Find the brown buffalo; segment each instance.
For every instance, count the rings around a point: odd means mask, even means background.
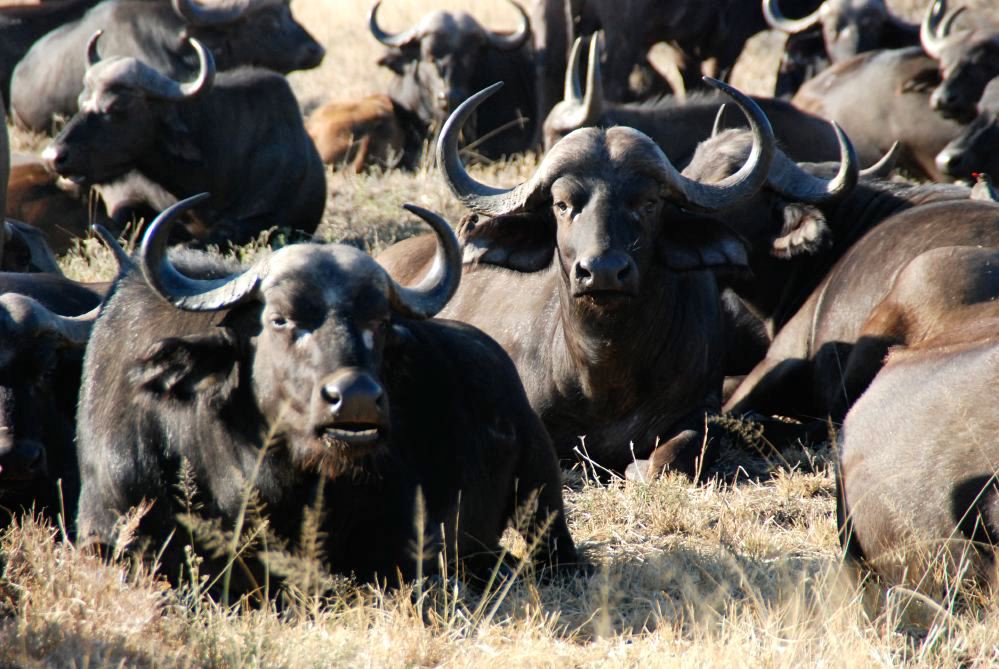
[[[876,351],[883,356],[882,344],[892,344],[885,363],[847,416],[841,433],[840,502],[838,521],[849,554],[888,580],[938,595],[944,586],[954,587],[966,578],[996,587],[995,549],[999,536],[999,419],[991,402],[999,375],[999,251],[995,247],[941,247],[918,255],[898,272],[889,292],[873,310],[862,330],[862,337],[880,341]],[[851,358],[861,354],[859,342]]]
[[[405,146],[405,134],[396,114],[395,105],[387,95],[373,94],[359,100],[330,102],[316,109],[307,120],[305,126],[308,133],[315,143],[323,162],[339,167],[349,165],[354,172],[361,172],[365,166],[375,165],[385,168],[394,167],[400,162]]]

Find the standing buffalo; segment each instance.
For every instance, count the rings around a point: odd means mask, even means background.
[[[214,244],[244,244],[272,225],[311,233],[316,229],[324,209],[326,193],[324,167],[304,125],[295,97],[283,76],[264,70],[245,68],[216,75],[212,55],[195,39],[188,40],[201,65],[196,80],[180,84],[133,57],[111,57],[101,60],[97,52],[98,32],[88,46],[88,66],[80,108],[43,155],[54,171],[81,184],[106,183],[134,170],[180,199],[208,188],[212,196],[195,209],[195,218],[187,225],[187,238]]]
[[[890,12],[884,0],[826,0],[813,12],[802,18],[788,19],[781,12],[778,0],[762,0],[764,15],[769,27],[789,34],[785,53],[782,59],[774,96],[792,95],[806,81],[832,63],[839,63],[860,53],[879,49],[890,49],[918,46],[920,28],[897,17]]]
[[[462,124],[500,85],[484,90],[461,105],[445,125],[438,146],[438,162],[453,193],[474,213],[463,228],[466,267],[460,290],[443,314],[479,327],[495,338],[514,359],[532,405],[546,425],[561,459],[575,459],[574,447],[581,446],[599,465],[622,472],[637,458],[637,471],[657,475],[667,467],[693,473],[704,446],[705,414],[718,410],[724,365],[722,310],[715,273],[738,271],[745,266],[745,251],[739,240],[718,221],[695,213],[727,210],[754,193],[766,178],[775,143],[765,115],[752,101],[719,81],[713,83],[733,97],[750,120],[755,139],[751,158],[738,173],[713,186],[683,177],[652,139],[629,127],[585,128],[568,135],[547,153],[533,176],[513,189],[498,189],[478,183],[464,170],[456,149]],[[426,238],[404,241],[383,253],[383,261],[413,276],[432,261]]]
[[[999,76],[991,81],[984,91],[977,105],[978,116],[962,129],[961,133],[945,146],[936,157],[937,168],[949,177],[957,179],[969,179],[976,173],[983,173],[999,175]]]
[[[183,466],[196,485],[204,512],[232,527],[251,485],[278,542],[294,542],[300,534],[304,508],[324,496],[324,553],[335,571],[365,578],[412,578],[417,572],[416,497],[422,495],[427,549],[444,551],[478,574],[496,564],[500,536],[516,510],[535,500],[527,527],[533,533],[551,527],[539,553],[548,565],[560,567],[576,563],[576,553],[564,520],[559,469],[545,429],[531,410],[510,360],[495,342],[470,326],[429,319],[447,303],[460,281],[460,249],[446,221],[417,207],[408,208],[432,226],[438,240],[434,266],[415,288],[402,288],[367,255],[346,245],[288,245],[242,270],[192,250],[166,256],[169,227],[178,212],[193,205],[193,198],[170,207],[148,228],[139,259],[142,269],[121,279],[95,326],[85,362],[77,437],[82,482],[77,529],[83,542],[112,543],[118,517],[146,498],[156,502],[138,530],[159,544],[168,538],[182,509],[173,490]],[[168,574],[179,564],[182,543],[175,536],[163,554]],[[429,573],[437,563],[431,558],[424,567]]]
[[[221,71],[245,65],[257,66],[283,73],[316,67],[324,57],[324,50],[292,17],[288,4],[283,0],[241,0],[216,8],[201,6],[193,0],[175,0],[171,3],[142,0],[108,0],[96,6],[77,21],[64,25],[36,43],[16,68],[13,76],[11,105],[16,123],[38,132],[49,132],[55,115],[67,117],[75,114],[85,72],[80,56],[85,53],[89,39],[97,31],[104,31],[107,38],[103,42],[105,55],[132,57],[175,79],[186,79],[199,64],[186,47],[188,37],[197,39],[212,52]]]
[[[479,110],[474,120],[465,130],[466,140],[475,141],[474,152],[488,158],[496,158],[533,148],[540,122],[535,112],[536,107],[530,21],[523,9],[511,0],[521,17],[520,27],[512,34],[499,34],[485,29],[470,15],[464,12],[435,11],[424,16],[415,26],[396,34],[388,34],[378,25],[377,14],[382,0],[376,0],[370,11],[369,28],[374,37],[388,49],[378,62],[396,74],[388,95],[404,111],[399,120],[407,127],[407,132],[425,141],[440,127],[453,109],[471,93],[498,79],[507,83],[507,90],[502,100]],[[408,164],[417,164],[422,141],[413,146],[411,140],[407,146]]]
[[[999,75],[999,28],[985,20],[973,28],[953,30],[954,19],[966,8],[961,7],[947,14],[947,0],[935,0],[928,9],[921,27],[921,43],[926,53],[939,63],[940,76],[942,80],[933,92],[930,100],[932,107],[943,114],[961,121],[968,121],[975,116],[975,106],[989,81]]]
[[[882,368],[847,416],[841,433],[842,451],[838,482],[841,493],[838,521],[849,554],[893,583],[902,583],[939,596],[941,586],[953,588],[965,579],[996,587],[995,550],[999,537],[999,420],[990,401],[999,378],[999,251],[995,247],[940,247],[917,256],[898,272],[890,291],[871,313],[863,335],[894,344]]]
[[[618,104],[605,101],[600,69],[600,34],[592,38],[590,44],[585,93],[581,89],[578,68],[581,40],[577,39],[573,47],[566,72],[564,98],[550,112],[543,125],[544,144],[547,150],[562,138],[578,128],[592,126],[608,127],[619,125],[635,128],[652,138],[681,168],[688,163],[699,141],[710,133],[714,127],[724,100],[717,92],[691,94],[684,101],[668,95],[655,102]],[[777,140],[795,160],[820,161],[835,160],[839,155],[839,144],[836,134],[825,120],[801,111],[785,101],[753,97],[754,102],[765,112],[773,127]]]
[[[795,106],[840,124],[853,141],[862,162],[868,163],[878,160],[897,140],[900,144],[899,165],[915,175],[940,180],[944,177],[936,166],[936,156],[949,142],[960,134],[962,127],[958,122],[943,117],[929,106],[929,97],[940,80],[935,62],[917,47],[864,53],[834,65],[803,85],[792,100]]]

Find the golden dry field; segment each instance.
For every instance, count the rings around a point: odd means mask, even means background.
[[[834,479],[830,444],[805,445],[778,452],[754,436],[750,426],[719,418],[709,425],[709,434],[722,453],[722,464],[696,482],[672,476],[653,483],[600,482],[586,468],[566,472],[565,493],[570,530],[582,554],[595,567],[591,576],[540,584],[527,569],[482,591],[440,579],[389,591],[337,579],[291,578],[298,587],[283,610],[238,605],[227,608],[203,595],[201,582],[172,591],[162,578],[135,564],[105,564],[60,540],[61,531],[24,516],[0,536],[0,667],[590,667],[930,667],[943,669],[999,667],[999,600],[985,593],[967,592],[938,602],[901,588],[860,587],[843,566],[836,532]],[[319,235],[331,241],[346,241],[375,251],[422,228],[399,207],[409,201],[441,212],[454,222],[463,213],[430,165],[414,173],[330,171],[328,209]],[[381,90],[388,78],[375,64],[381,48],[366,30],[367,0],[292,0],[293,11],[328,50],[321,68],[289,77],[304,107]],[[468,8],[490,28],[512,28],[517,16],[503,0],[386,0],[379,16],[385,28],[399,31],[430,8]],[[737,68],[734,81],[748,92],[766,93],[784,38],[766,32],[754,39]],[[108,254],[92,239],[62,260],[67,276],[90,280],[110,278],[114,270]],[[537,161],[533,156],[475,169],[480,179],[499,185],[513,183],[530,173]],[[46,140],[11,131],[14,150],[38,150]],[[920,14],[922,2],[896,0],[888,4],[912,17]],[[525,548],[513,533],[508,543],[515,556]],[[297,557],[311,566],[322,562],[322,555]]]

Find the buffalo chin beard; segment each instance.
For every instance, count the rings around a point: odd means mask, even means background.
[[[376,456],[385,450],[387,441],[387,430],[373,427],[365,430],[343,430],[335,428],[323,429],[309,436],[300,438],[293,451],[297,463],[300,467],[312,469],[331,479],[348,474],[355,475],[365,470],[364,463],[372,456]]]

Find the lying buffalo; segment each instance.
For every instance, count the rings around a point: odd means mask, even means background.
[[[479,110],[474,121],[465,130],[466,140],[477,140],[474,151],[489,159],[524,151],[533,147],[540,122],[535,112],[536,106],[530,20],[520,5],[510,2],[520,15],[520,25],[512,34],[497,33],[483,28],[474,17],[464,12],[435,11],[424,16],[416,25],[396,34],[387,33],[379,25],[377,15],[382,0],[377,0],[370,10],[369,27],[372,35],[388,49],[378,63],[395,73],[388,93],[401,112],[397,115],[407,134],[418,136],[422,140],[415,143],[407,139],[407,165],[415,166],[419,161],[423,141],[429,141],[454,108],[471,93],[496,80],[507,81],[508,87],[503,99]]]
[[[864,336],[893,343],[883,367],[848,414],[841,433],[842,448],[839,484],[841,495],[838,522],[849,554],[893,583],[900,583],[940,596],[940,585],[954,587],[965,579],[996,587],[995,547],[999,541],[999,450],[996,439],[999,421],[988,399],[999,381],[999,252],[995,247],[940,247],[917,256],[898,272],[890,291],[872,312],[864,328]]]
[[[472,327],[429,319],[448,302],[460,282],[460,249],[446,221],[418,207],[408,208],[432,226],[438,240],[434,266],[415,288],[402,288],[366,254],[345,245],[289,245],[242,269],[190,250],[166,256],[168,229],[179,212],[196,204],[194,197],[165,210],[147,231],[139,259],[141,269],[122,278],[95,325],[85,362],[77,437],[82,483],[78,520],[78,533],[85,543],[113,544],[117,519],[144,499],[156,501],[138,529],[158,546],[175,530],[175,515],[184,509],[174,492],[182,466],[200,494],[201,512],[233,526],[251,485],[277,543],[295,542],[302,529],[303,510],[324,496],[323,551],[335,571],[369,579],[412,578],[418,571],[417,532],[424,531],[427,550],[460,559],[477,575],[496,564],[500,537],[515,511],[534,499],[527,527],[533,534],[550,526],[539,553],[548,566],[561,567],[576,563],[576,553],[565,523],[557,461],[543,426],[531,410],[511,362],[497,344]],[[176,536],[163,552],[168,574],[174,574],[183,552]],[[425,499],[423,518],[417,521],[416,496]],[[429,559],[423,573],[432,572],[438,561]]]
[[[395,167],[402,160],[406,144],[406,134],[400,121],[396,104],[387,95],[375,94],[357,100],[328,102],[311,113],[306,123],[306,130],[315,143],[323,162],[339,167],[349,164],[354,172],[361,172],[365,166],[376,165],[385,168]]]
[[[991,16],[983,15],[974,27],[954,30],[955,19],[966,8],[960,7],[948,13],[946,0],[934,0],[927,9],[921,28],[921,43],[926,53],[938,62],[942,81],[933,92],[930,101],[933,108],[946,116],[967,122],[975,116],[975,106],[989,81],[999,75],[999,28],[989,20]]]
[[[940,81],[936,63],[917,47],[864,53],[831,67],[803,85],[791,101],[795,106],[841,125],[853,141],[862,162],[869,163],[878,160],[897,140],[900,144],[899,165],[918,177],[942,180],[943,176],[936,167],[936,156],[949,142],[960,134],[962,127],[957,121],[945,118],[930,108],[929,98]]]
[[[635,128],[652,138],[677,165],[684,166],[689,161],[699,141],[711,132],[725,99],[718,92],[689,94],[684,101],[668,95],[655,102],[622,104],[606,102],[600,72],[600,40],[598,36],[591,39],[588,59],[585,94],[579,79],[579,59],[582,41],[577,39],[572,48],[566,73],[564,98],[552,110],[544,122],[543,131],[545,147],[549,149],[564,136],[579,128],[591,126],[608,127],[619,125]],[[754,102],[765,112],[773,127],[778,141],[795,160],[822,161],[837,159],[839,153],[839,144],[835,133],[825,120],[798,109],[785,101],[753,97]]]
[[[962,129],[961,133],[942,149],[936,158],[937,167],[949,177],[957,179],[970,179],[976,172],[999,175],[999,76],[986,87],[977,105],[978,116]]]
[[[824,0],[812,13],[800,18],[787,18],[781,12],[779,0],[763,0],[764,17],[771,28],[789,34],[775,88],[775,96],[791,95],[807,80],[833,63],[841,62],[861,53],[874,50],[902,48],[919,45],[920,28],[894,15],[889,9],[885,0]]]
[[[175,79],[187,79],[199,64],[186,47],[188,37],[197,39],[211,51],[222,71],[248,65],[261,67],[282,73],[316,67],[324,57],[324,49],[292,17],[288,3],[283,0],[241,0],[216,7],[202,6],[191,0],[175,0],[171,3],[142,0],[109,0],[99,4],[78,20],[58,28],[36,43],[15,69],[11,86],[11,105],[16,123],[37,132],[50,132],[54,115],[70,117],[78,110],[77,102],[85,72],[81,57],[95,31],[105,31],[104,49],[107,56],[132,57]]]
[[[463,231],[466,263],[461,288],[443,315],[478,326],[497,339],[516,363],[531,403],[546,425],[561,459],[575,459],[574,447],[580,446],[601,466],[621,472],[638,458],[637,470],[655,475],[668,467],[692,474],[704,445],[705,414],[719,409],[724,360],[722,315],[716,275],[745,268],[745,250],[737,237],[716,220],[696,213],[724,211],[754,194],[766,178],[774,148],[773,134],[763,112],[749,99],[724,84],[713,83],[733,97],[750,120],[755,139],[751,158],[738,173],[713,186],[682,177],[654,141],[632,128],[580,129],[553,146],[529,180],[508,190],[480,184],[465,172],[457,153],[457,139],[463,123],[500,85],[481,91],[460,106],[445,125],[438,146],[438,163],[452,192],[476,215],[466,220]],[[389,248],[381,259],[411,277],[432,261],[428,239],[419,237]]]
[[[135,58],[111,57],[101,60],[97,50],[98,32],[88,46],[88,67],[80,109],[42,155],[54,171],[83,185],[108,183],[134,170],[180,199],[209,188],[213,194],[194,209],[194,219],[188,223],[186,239],[213,244],[244,244],[272,225],[312,234],[321,219],[326,198],[325,171],[314,145],[305,130],[296,99],[283,76],[263,70],[247,68],[216,75],[212,55],[196,40],[188,40],[201,65],[196,80],[180,84]]]

